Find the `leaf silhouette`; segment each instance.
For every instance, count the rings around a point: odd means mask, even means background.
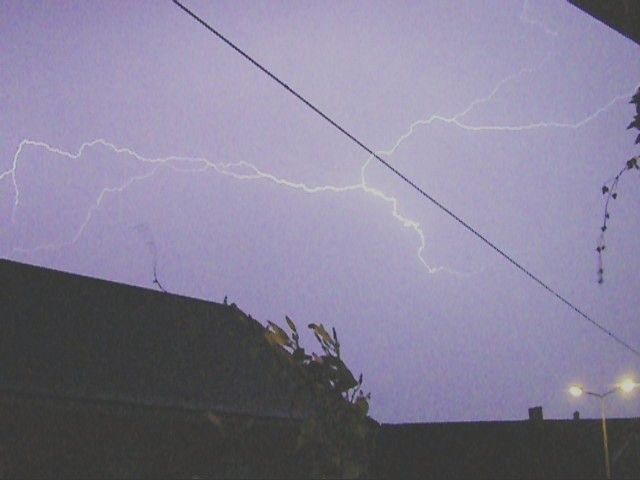
[[[268,323],[270,330],[267,331],[265,335],[267,339],[270,343],[274,343],[278,344],[282,346],[290,346],[291,342],[290,338],[284,330],[274,323],[268,320]]]
[[[293,321],[287,316],[285,316],[285,319],[288,325],[292,332],[297,333],[297,330],[295,325]]]
[[[358,410],[362,416],[366,416],[368,412],[369,408],[369,404],[364,396],[359,396],[356,401],[355,404]]]
[[[313,324],[309,324],[309,328],[311,328],[319,339],[321,339],[321,343],[327,346],[333,346],[333,341],[328,333],[322,324],[319,325],[311,323]]]

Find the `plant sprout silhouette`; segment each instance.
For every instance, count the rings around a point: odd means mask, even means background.
[[[152,256],[153,278],[153,282],[162,292],[167,293],[167,291],[160,282],[158,278],[157,271],[158,255],[157,251],[157,247],[150,228],[148,224],[143,222],[135,226],[134,229],[142,238],[150,252]]]

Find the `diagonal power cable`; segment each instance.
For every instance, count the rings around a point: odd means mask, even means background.
[[[420,187],[400,171],[382,158],[366,145],[295,90],[210,25],[177,0],[172,0],[177,6],[265,74],[338,130],[415,190],[456,221],[532,280],[574,311],[582,318],[598,329],[620,345],[640,358],[640,350],[636,349],[615,333],[595,320],[547,284],[464,220]]]

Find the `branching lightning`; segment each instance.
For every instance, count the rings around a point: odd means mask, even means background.
[[[397,198],[367,183],[366,171],[373,157],[369,157],[360,169],[360,182],[348,185],[310,185],[275,176],[246,161],[240,161],[232,163],[216,162],[200,157],[173,156],[153,158],[146,157],[128,148],[120,147],[103,139],[99,139],[83,143],[75,153],[56,148],[44,142],[25,139],[20,144],[13,158],[12,167],[7,171],[0,173],[0,181],[10,177],[14,192],[12,215],[13,222],[20,203],[20,189],[16,178],[21,156],[26,147],[35,147],[77,162],[88,149],[99,145],[108,148],[116,154],[129,155],[137,161],[150,166],[150,170],[143,174],[130,177],[120,184],[103,188],[87,211],[84,220],[69,241],[42,245],[32,248],[14,247],[12,251],[24,253],[46,250],[53,250],[72,245],[80,239],[89,223],[107,195],[123,192],[134,184],[150,178],[156,174],[160,167],[166,167],[178,172],[204,172],[208,170],[242,181],[254,181],[263,180],[308,194],[341,193],[360,191],[380,199],[389,204],[394,218],[404,227],[413,230],[418,238],[417,257],[429,273],[447,272],[454,274],[462,274],[446,267],[429,265],[424,257],[426,242],[425,234],[419,222],[401,214]],[[490,101],[504,84],[532,71],[531,69],[523,69],[518,72],[500,81],[489,95],[471,102],[465,109],[450,117],[435,115],[412,123],[407,131],[401,135],[391,148],[377,153],[381,155],[390,156],[421,126],[429,125],[435,122],[450,124],[469,131],[521,131],[545,128],[580,128],[594,119],[617,102],[629,98],[629,94],[618,95],[591,114],[575,123],[557,122],[541,122],[517,126],[503,125],[469,125],[463,122],[462,118],[477,106]]]
[[[14,246],[12,251],[23,253],[58,249],[75,244],[82,236],[94,214],[108,195],[122,193],[133,185],[152,177],[162,168],[168,168],[176,172],[194,173],[210,171],[241,181],[265,181],[306,194],[339,194],[358,191],[382,200],[390,206],[392,215],[402,227],[412,230],[418,239],[417,254],[418,259],[429,273],[447,272],[458,275],[467,275],[443,266],[432,266],[425,260],[426,237],[420,222],[402,214],[397,198],[368,183],[366,177],[367,169],[374,158],[370,157],[361,165],[359,182],[346,185],[312,185],[276,176],[260,169],[253,164],[243,160],[233,163],[216,162],[200,157],[171,156],[152,158],[146,157],[128,148],[118,146],[102,138],[88,142],[84,142],[75,153],[63,150],[41,141],[25,139],[21,142],[14,156],[10,169],[0,173],[0,181],[10,179],[13,187],[14,197],[11,219],[14,223],[20,203],[20,190],[17,176],[21,156],[27,147],[42,149],[71,161],[79,161],[87,149],[97,146],[105,147],[117,155],[128,155],[136,161],[149,166],[149,170],[142,174],[133,176],[118,184],[104,187],[88,209],[82,222],[71,239],[65,242],[51,243],[29,248]],[[590,122],[619,101],[628,99],[633,92],[618,95],[589,115],[575,122],[543,121],[519,125],[474,125],[464,121],[465,116],[479,106],[492,101],[504,85],[537,70],[539,66],[535,68],[524,68],[499,81],[488,95],[471,101],[463,110],[449,117],[437,114],[413,122],[388,150],[378,151],[377,155],[392,156],[402,144],[420,128],[438,122],[473,132],[491,131],[504,132],[519,132],[550,128],[578,129]],[[528,1],[524,1],[519,20],[540,28],[549,36],[558,35],[540,22],[527,18]]]

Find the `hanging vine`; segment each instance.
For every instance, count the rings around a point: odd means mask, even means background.
[[[619,194],[618,189],[620,180],[625,173],[634,170],[639,170],[640,156],[634,156],[627,161],[625,166],[620,170],[616,176],[604,183],[602,187],[602,193],[605,197],[603,220],[596,250],[598,257],[598,283],[602,284],[604,280],[604,267],[603,256],[606,248],[605,235],[607,231],[610,218],[610,208],[612,200],[616,200]],[[636,114],[633,121],[628,125],[627,129],[635,128],[640,131],[640,86],[629,103],[635,104]],[[635,141],[635,145],[640,144],[640,132]]]

